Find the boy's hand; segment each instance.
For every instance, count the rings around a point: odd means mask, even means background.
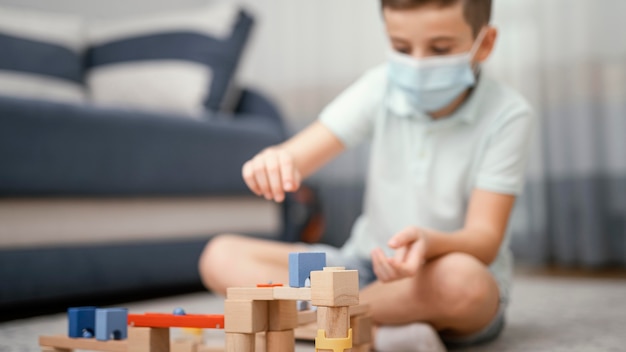
[[[389,247],[396,250],[395,254],[393,258],[387,258],[380,247],[371,252],[373,269],[378,279],[382,282],[390,282],[409,277],[415,276],[420,268],[425,262],[425,256],[428,244],[428,238],[426,232],[416,227],[409,227],[394,235],[388,242]]]
[[[301,175],[295,166],[293,159],[290,154],[279,148],[268,148],[243,165],[242,174],[246,184],[256,195],[263,196],[268,200],[274,200],[281,203],[285,198],[285,192],[293,192],[299,189],[301,180]]]

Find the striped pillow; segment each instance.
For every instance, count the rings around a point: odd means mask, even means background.
[[[88,31],[89,48],[87,55],[87,83],[93,102],[103,104],[183,113],[194,116],[201,116],[206,109],[223,110],[232,91],[232,84],[237,65],[252,25],[252,19],[236,5],[222,3],[196,10],[141,18],[92,23]]]
[[[44,13],[10,8],[0,7],[0,94],[4,95],[26,97],[59,101],[76,102],[82,102],[85,98],[85,92],[83,82],[83,69],[81,53],[83,46],[81,31],[83,26],[81,19],[77,17]]]

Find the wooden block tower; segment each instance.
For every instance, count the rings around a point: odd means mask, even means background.
[[[352,331],[350,324],[349,306],[359,305],[359,295],[358,274],[357,270],[346,270],[342,267],[327,267],[320,271],[311,272],[311,304],[317,307],[317,335],[315,341],[316,351],[323,352],[339,352],[352,351]]]
[[[342,267],[324,267],[325,258],[321,264],[315,253],[298,253],[298,256],[290,256],[290,263],[297,263],[294,266],[290,265],[290,278],[298,278],[290,281],[296,287],[283,287],[279,285],[274,287],[236,288],[228,288],[225,307],[226,352],[255,352],[255,349],[276,352],[293,352],[295,348],[294,331],[298,324],[297,300],[310,300],[313,305],[317,307],[317,335],[315,339],[316,351],[323,352],[352,352],[353,342],[349,307],[359,305],[358,271],[354,270],[346,270]],[[254,335],[265,332],[265,346],[256,346]],[[310,281],[310,287],[301,287],[305,281]],[[307,271],[310,275],[302,274],[308,270],[301,267],[306,266],[314,270]],[[297,276],[291,272],[297,272]]]

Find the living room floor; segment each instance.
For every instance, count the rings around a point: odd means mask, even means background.
[[[508,312],[507,327],[500,339],[490,344],[462,350],[467,352],[488,351],[525,351],[565,351],[569,352],[584,351],[626,351],[626,280],[623,275],[611,275],[600,277],[550,275],[533,272],[519,272],[516,276],[512,302]],[[0,352],[21,352],[40,351],[37,344],[38,335],[62,334],[66,332],[66,318],[63,313],[24,320],[9,322],[0,324]],[[224,300],[209,293],[192,294],[140,302],[133,302],[125,305],[130,311],[138,313],[147,311],[168,312],[177,307],[182,307],[188,312],[201,314],[222,313]],[[206,331],[205,336],[210,345],[217,345],[223,343],[223,336],[220,332]],[[314,351],[312,343],[298,343],[296,348],[297,352]],[[182,331],[176,330],[172,334],[182,334]]]

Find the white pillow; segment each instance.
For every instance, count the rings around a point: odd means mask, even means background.
[[[87,83],[92,101],[96,104],[110,105],[181,113],[197,117],[203,114],[216,77],[213,64],[223,53],[240,15],[239,7],[231,4],[221,3],[199,9],[139,18],[100,21],[92,23],[88,30],[88,39],[90,46],[87,56]]]
[[[5,95],[74,102],[81,102],[85,100],[85,92],[83,80],[82,52],[84,48],[84,40],[82,35],[83,21],[78,17],[73,16],[47,13],[14,8],[0,7],[0,66],[0,94]]]

